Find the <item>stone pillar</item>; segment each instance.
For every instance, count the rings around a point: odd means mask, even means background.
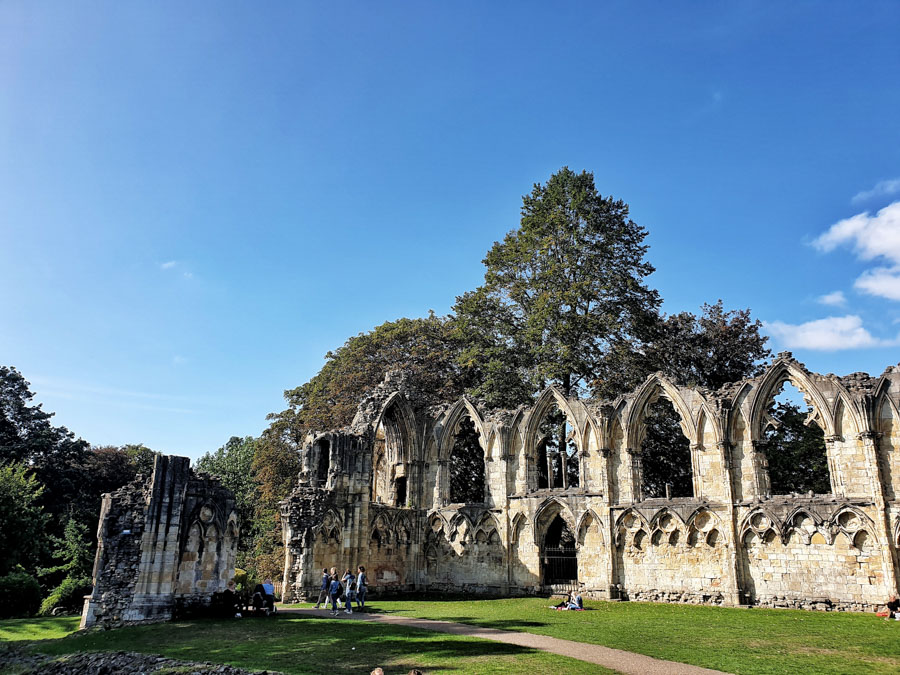
[[[888,479],[878,460],[878,444],[881,434],[874,431],[864,431],[858,435],[858,440],[862,444],[864,452],[877,515],[878,536],[882,543],[880,547],[882,556],[882,564],[886,589],[885,596],[897,593],[898,589],[896,550],[891,537],[889,512],[884,497],[884,491],[883,486]]]
[[[629,448],[625,448],[625,453],[629,456],[631,468],[631,492],[632,502],[637,502],[643,499],[642,457],[642,449]]]
[[[770,496],[771,492],[770,481],[768,471],[768,462],[765,454],[766,442],[762,440],[755,440],[750,442],[752,447],[751,462],[753,473],[754,497],[763,498]]]

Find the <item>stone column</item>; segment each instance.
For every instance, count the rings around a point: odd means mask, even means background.
[[[878,459],[878,444],[881,434],[874,431],[864,431],[857,436],[858,440],[862,445],[864,452],[875,504],[875,509],[878,515],[878,536],[882,543],[881,547],[882,561],[886,590],[885,595],[895,594],[898,589],[896,550],[892,542],[889,513],[884,497],[883,486],[887,478]]]
[[[631,473],[631,498],[632,502],[637,502],[643,499],[642,457],[642,449],[629,448],[625,448],[625,453],[630,457]]]

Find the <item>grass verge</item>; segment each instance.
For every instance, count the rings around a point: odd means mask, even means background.
[[[402,600],[373,602],[372,610],[404,616],[443,620],[501,629],[526,632],[605,646],[743,675],[783,673],[801,674],[900,673],[900,622],[886,621],[870,614],[789,610],[741,609],[674,604],[589,602],[585,612],[558,612],[548,608],[549,600],[540,598],[486,600]]]
[[[282,615],[274,619],[180,622],[131,627],[33,642],[28,648],[54,655],[91,651],[136,651],[192,661],[208,661],[257,670],[275,670],[287,673],[368,673],[378,665],[390,673],[406,673],[414,667],[430,673],[532,673],[536,672],[607,673],[614,672],[583,662],[517,646],[426,631],[343,619],[318,619],[302,616]],[[72,627],[70,618],[0,621],[0,636],[12,635],[19,640],[55,637]]]

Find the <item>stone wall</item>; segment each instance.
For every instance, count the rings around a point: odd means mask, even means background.
[[[176,607],[208,603],[213,593],[223,590],[234,572],[239,524],[233,495],[210,476],[192,472],[188,457],[156,456],[152,475],[103,496],[93,577],[93,593],[85,599],[81,628],[101,625],[105,627],[170,619]]]
[[[869,610],[898,589],[900,531],[900,367],[890,367],[879,378],[857,373],[844,377],[814,374],[783,352],[762,375],[712,391],[678,385],[655,373],[636,390],[609,401],[570,400],[551,387],[532,404],[512,411],[484,411],[467,398],[439,409],[422,409],[401,373],[392,373],[364,399],[351,427],[307,438],[299,487],[282,506],[287,552],[285,583],[297,600],[317,592],[321,568],[367,566],[372,589],[452,591],[497,594],[542,593],[575,588],[589,597]],[[823,495],[773,495],[764,447],[770,402],[788,380],[802,392],[812,410],[809,422],[823,429],[831,490]],[[641,449],[647,408],[660,397],[672,402],[690,446],[693,496],[662,499],[644,495]],[[484,455],[485,495],[480,503],[450,504],[449,474],[455,435],[465,419],[473,420]],[[554,410],[562,411],[575,451],[567,460],[576,472],[578,487],[547,487],[543,421]]]

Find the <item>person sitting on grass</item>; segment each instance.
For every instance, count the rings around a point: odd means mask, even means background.
[[[579,594],[577,594],[573,597],[570,596],[570,600],[566,608],[568,610],[576,610],[580,611],[584,609],[582,596]]]
[[[562,610],[567,609],[571,601],[571,594],[567,593],[565,597],[559,604],[549,607],[549,608],[558,610]]]

